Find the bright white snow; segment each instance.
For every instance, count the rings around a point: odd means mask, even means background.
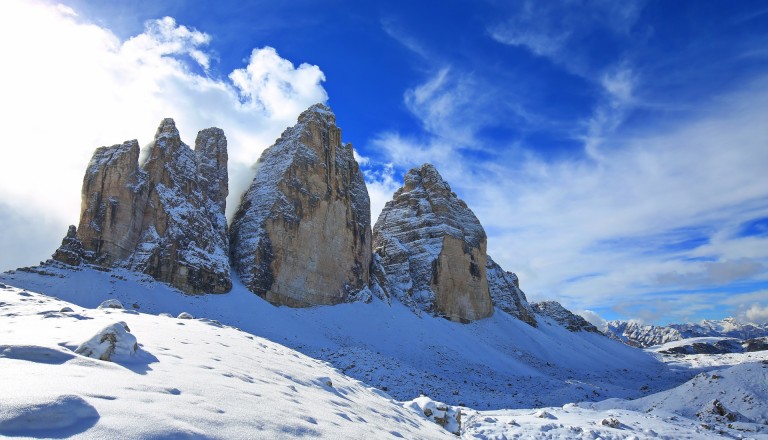
[[[230,295],[187,296],[142,276],[122,271],[69,270],[45,266],[40,273],[20,271],[0,276],[0,425],[0,434],[41,437],[76,435],[83,438],[143,437],[282,438],[309,437],[366,438],[456,438],[447,431],[459,429],[462,439],[540,438],[545,439],[768,438],[766,414],[768,406],[768,351],[722,355],[666,355],[632,348],[593,333],[571,332],[540,315],[536,329],[499,311],[491,318],[465,325],[427,316],[418,317],[395,301],[391,306],[379,301],[302,309],[273,307],[236,283]],[[107,362],[78,355],[74,350],[109,326],[126,324],[138,342],[136,353]],[[119,300],[127,309],[96,309],[106,299]],[[32,291],[43,291],[74,303],[67,303]],[[26,287],[30,293],[4,284]]]
[[[327,437],[352,439],[377,438],[453,438],[449,433],[419,414],[400,405],[384,393],[346,376],[324,362],[315,360],[275,343],[208,320],[186,320],[142,314],[128,310],[74,308],[73,314],[58,312],[68,304],[42,295],[11,288],[0,288],[0,420],[0,436],[108,438],[264,438]],[[109,362],[77,355],[74,351],[80,343],[107,325],[124,321],[140,341],[140,350],[135,357]]]

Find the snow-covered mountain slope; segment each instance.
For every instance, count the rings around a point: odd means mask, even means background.
[[[369,438],[456,438],[437,425],[393,400],[386,394],[348,377],[327,364],[265,339],[207,320],[183,319],[143,314],[133,310],[87,309],[42,295],[8,287],[0,288],[0,436],[29,437],[130,438],[256,438],[273,439],[302,437]],[[139,351],[114,363],[76,355],[74,350],[106,326],[123,321],[138,341]]]
[[[0,436],[28,437],[129,438],[273,438],[320,437],[349,438],[455,438],[449,431],[468,439],[538,438],[543,439],[661,439],[768,438],[768,351],[720,355],[666,355],[634,349],[593,333],[569,332],[547,316],[537,315],[538,330],[503,313],[467,326],[432,317],[419,318],[402,305],[377,302],[305,309],[276,308],[237,285],[233,296],[185,296],[153,281],[128,280],[129,273],[85,271],[74,273],[48,267],[48,276],[23,272],[2,276],[0,299]],[[422,375],[434,382],[434,390],[458,388],[458,398],[473,396],[479,403],[469,408],[418,395],[424,384]],[[359,382],[325,362],[310,358],[271,339],[321,354],[335,362],[354,360],[364,367],[348,365],[346,372],[360,375],[367,383]],[[7,285],[11,281],[42,286],[87,304],[87,308]],[[83,356],[100,357],[111,340],[95,337],[109,327],[120,330],[112,363]],[[483,410],[503,391],[524,401],[523,408]],[[269,339],[209,319],[226,311],[229,318],[268,335]],[[636,400],[611,399],[595,403],[583,392],[590,389],[608,397],[647,394]],[[387,379],[392,393],[411,394],[410,401],[399,402],[372,386]],[[130,310],[94,309],[103,298],[122,301]],[[545,396],[573,402],[541,408]],[[681,371],[661,369],[651,356],[658,356]],[[636,368],[656,368],[654,376],[626,368],[634,361]],[[691,371],[706,371],[678,387]],[[185,319],[168,316],[182,310],[189,312]],[[739,363],[731,368],[712,367],[719,363]],[[501,372],[506,369],[511,381],[505,384]],[[496,386],[499,391],[480,387],[479,383]],[[455,383],[460,372],[468,383]],[[483,374],[493,374],[492,380],[483,380]],[[161,316],[142,313],[164,311]]]
[[[733,435],[739,432],[749,436],[759,433],[760,438],[768,438],[768,353],[763,352],[753,354],[759,361],[741,363],[726,368],[713,370],[701,373],[691,380],[675,388],[634,400],[609,399],[604,401],[587,405],[593,409],[606,410],[618,408],[663,416],[674,414],[699,421],[700,426],[707,430],[729,432]]]
[[[665,326],[644,325],[633,321],[608,321],[601,330],[608,336],[634,346],[649,347],[683,339],[701,337],[726,337],[744,340],[768,336],[768,324],[761,325],[746,323],[741,323],[732,318],[726,318],[722,320],[704,320],[698,323],[672,324]]]
[[[77,271],[47,265],[43,270],[49,275],[20,271],[0,276],[0,282],[56,296],[84,307],[96,307],[105,299],[114,298],[144,313],[189,313],[196,317],[213,319],[290,347],[312,357],[328,361],[348,375],[384,390],[399,400],[411,400],[421,393],[454,406],[460,404],[480,409],[505,408],[523,408],[613,397],[635,398],[656,390],[668,389],[688,378],[666,375],[666,367],[650,355],[594,333],[569,331],[548,317],[537,316],[539,326],[535,328],[505,313],[495,313],[492,317],[468,324],[460,324],[427,315],[417,316],[396,300],[390,305],[375,299],[370,304],[356,303],[301,309],[273,306],[247,290],[235,280],[232,292],[222,295],[188,296],[171,289],[166,285],[127,271],[104,272],[87,269]]]
[[[701,372],[696,377],[676,387],[635,400],[609,399],[597,403],[582,402],[547,408],[485,411],[463,410],[462,439],[509,439],[514,438],[537,439],[694,439],[737,438],[768,439],[768,351],[747,353],[680,355],[657,355],[676,369]]]

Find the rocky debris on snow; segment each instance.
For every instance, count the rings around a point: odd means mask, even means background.
[[[750,352],[761,351],[768,350],[768,337],[758,338],[750,339],[743,341],[742,345],[745,351]]]
[[[600,421],[600,425],[618,429],[622,426],[621,422],[617,419],[613,417],[607,417],[609,418],[605,418]]]
[[[534,327],[537,325],[533,309],[528,302],[526,296],[519,287],[519,281],[517,275],[511,272],[505,271],[488,255],[487,260],[486,271],[490,295],[494,306]]]
[[[370,201],[362,174],[354,157],[351,144],[341,144],[341,131],[336,125],[335,114],[324,104],[316,104],[301,114],[296,125],[285,130],[273,146],[264,151],[256,166],[257,172],[233,220],[230,233],[232,266],[248,289],[274,304],[300,307],[341,303],[368,284],[371,253]]]
[[[145,273],[160,281],[168,283],[186,293],[223,293],[231,290],[224,211],[228,185],[226,139],[222,130],[213,128],[201,131],[198,135],[194,151],[182,142],[173,119],[163,119],[148,150],[146,162],[139,164],[140,148],[136,140],[97,149],[89,164],[83,181],[82,194],[83,201],[79,227],[70,227],[61,247],[52,255],[55,260],[74,266],[83,262],[108,267],[125,267]]]
[[[116,299],[109,299],[104,301],[96,308],[101,309],[124,309],[124,307],[120,301]]]
[[[601,332],[593,325],[580,316],[572,313],[556,301],[542,301],[531,305],[537,314],[543,315],[551,318],[571,332],[576,332],[580,331],[591,332],[601,334]]]
[[[463,201],[459,199],[430,163],[410,170],[405,176],[403,186],[396,191],[392,200],[387,203],[374,227],[374,250],[379,258],[386,282],[378,287],[413,308],[461,322],[475,321],[490,316],[493,312],[486,271],[486,234],[479,221]]]
[[[75,352],[84,356],[106,361],[122,360],[134,355],[138,349],[138,345],[136,337],[130,333],[130,330],[125,322],[119,322],[106,326],[87,341],[78,346]]]
[[[534,417],[544,419],[556,419],[558,418],[549,412],[544,410],[540,410],[534,413]]]
[[[460,408],[448,405],[444,403],[435,401],[426,396],[422,395],[414,400],[402,403],[404,407],[415,411],[455,435],[460,435],[461,429],[461,421],[462,413]]]

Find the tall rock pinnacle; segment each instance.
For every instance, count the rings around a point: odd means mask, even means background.
[[[486,234],[476,217],[463,201],[459,199],[431,164],[425,164],[406,173],[403,187],[396,191],[393,199],[387,203],[374,227],[374,248],[387,282],[384,289],[407,305],[457,321],[466,322],[489,317],[493,312],[486,272]]]
[[[275,304],[297,307],[341,303],[350,295],[366,287],[368,282],[371,251],[370,202],[362,174],[354,158],[351,144],[341,144],[341,131],[336,125],[335,116],[326,105],[316,104],[301,114],[296,125],[285,130],[273,146],[264,151],[256,166],[256,176],[244,196],[232,223],[230,233],[230,249],[232,264],[240,279],[250,290]]]
[[[182,142],[173,119],[163,119],[148,150],[148,159],[139,165],[139,146],[136,140],[97,149],[90,162],[83,181],[81,219],[74,238],[71,229],[63,246],[53,257],[69,264],[76,261],[71,252],[82,244],[82,260],[98,265],[126,267],[146,273],[187,293],[222,293],[231,290],[224,212],[227,189],[227,165],[226,138],[220,129],[209,129],[199,132],[195,152]]]

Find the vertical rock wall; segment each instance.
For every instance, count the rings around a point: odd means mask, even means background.
[[[432,165],[426,164],[407,172],[403,186],[386,205],[374,227],[374,246],[387,285],[383,289],[407,305],[457,321],[466,322],[491,316],[493,312],[486,273],[486,235],[478,220],[464,202],[457,197]]]
[[[230,245],[233,267],[242,281],[250,290],[275,304],[297,307],[340,303],[353,293],[365,288],[368,283],[371,254],[370,203],[364,181],[350,144],[341,144],[341,131],[336,125],[335,116],[328,107],[318,103],[301,114],[296,125],[286,130],[273,146],[266,150],[256,165],[256,175],[233,220],[230,233]]]
[[[195,152],[182,142],[172,119],[164,119],[160,125],[153,141],[148,148],[148,158],[144,164],[139,164],[139,146],[137,141],[97,149],[87,169],[83,184],[81,218],[75,237],[82,245],[82,258],[87,262],[101,265],[126,267],[146,273],[187,293],[222,293],[231,290],[227,245],[226,222],[224,217],[225,199],[228,192],[226,138],[220,129],[208,129],[199,133]],[[57,251],[61,261],[76,261],[70,254]],[[74,247],[69,239],[68,250]]]

